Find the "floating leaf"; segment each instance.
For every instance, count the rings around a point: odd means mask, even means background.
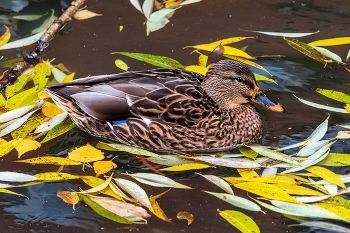
[[[333,213],[323,208],[317,206],[315,206],[319,204],[312,205],[308,204],[297,204],[281,201],[275,200],[271,200],[270,202],[277,207],[285,210],[294,212],[305,217],[322,218],[344,220],[344,219]],[[323,203],[321,204],[325,204],[327,203]]]
[[[316,165],[325,166],[349,166],[350,164],[350,155],[348,154],[330,153],[327,155],[328,156]]]
[[[111,182],[112,178],[112,175],[110,176],[104,181],[98,185],[87,190],[81,191],[78,193],[83,194],[99,192],[103,190],[108,187]]]
[[[74,15],[74,18],[78,20],[83,20],[91,18],[97,16],[102,16],[102,14],[98,14],[94,12],[87,10],[81,10],[77,11]]]
[[[75,161],[84,162],[91,162],[100,160],[104,159],[104,153],[89,144],[86,145],[81,147],[80,147],[68,153],[68,157],[67,158]]]
[[[324,89],[318,88],[317,87],[316,91],[321,94],[327,97],[346,104],[350,103],[350,95],[348,95],[338,91]]]
[[[44,172],[46,173],[41,173],[34,175],[37,178],[43,180],[59,180],[76,179],[80,179],[80,176],[72,175],[67,173],[49,172]]]
[[[332,52],[327,49],[321,47],[311,46],[325,56],[331,59],[336,62],[344,64],[342,61],[341,57],[338,55]]]
[[[36,86],[34,87],[29,89],[21,92],[11,97],[6,103],[5,107],[10,110],[16,109],[21,107],[23,106],[21,106],[30,95],[37,92],[38,87]]]
[[[253,211],[261,211],[261,209],[258,205],[251,201],[247,199],[239,197],[234,195],[223,193],[218,193],[214,192],[204,191],[205,192],[212,195],[237,207],[248,210]]]
[[[119,68],[125,71],[127,71],[129,67],[128,66],[126,63],[119,59],[115,60],[115,65]]]
[[[38,142],[34,140],[30,139],[23,139],[19,145],[15,148],[18,152],[18,158],[25,153],[29,151],[35,150],[41,147],[41,144]]]
[[[228,193],[232,195],[234,195],[234,193],[231,187],[225,180],[213,175],[203,175],[201,174],[205,179],[212,183],[216,185]]]
[[[62,109],[55,104],[52,103],[45,100],[42,106],[42,113],[47,117],[51,118],[55,116],[64,112]]]
[[[243,189],[243,190],[251,192],[260,196],[272,199],[290,202],[297,203],[301,203],[296,200],[296,199],[292,197],[286,192],[281,189],[270,184],[263,183],[257,182],[240,182],[242,183],[235,184],[233,185],[237,188]]]
[[[0,37],[0,47],[6,44],[9,40],[11,36],[9,28],[5,25],[4,26],[6,30],[5,33],[1,36]]]
[[[12,110],[8,112],[4,113],[0,115],[0,123],[2,123],[13,120],[24,115],[35,108],[39,107],[41,105],[29,105],[31,106],[27,106]]]
[[[14,161],[16,162],[20,162],[34,164],[47,164],[64,165],[81,165],[82,163],[83,162],[76,161],[69,159],[60,157],[50,156],[44,156],[42,157],[38,157],[29,159]]]
[[[201,1],[203,0],[184,0],[183,2],[178,5],[186,5],[196,3]]]
[[[73,121],[69,118],[59,124],[55,126],[47,133],[45,137],[41,142],[42,143],[46,142],[59,136],[67,132],[77,126],[72,122]]]
[[[265,68],[258,64],[252,61],[245,58],[240,57],[232,55],[229,55],[225,54],[224,56],[233,60],[235,60],[243,63],[254,67],[265,71],[266,72],[270,75],[271,75],[271,73],[265,69]],[[261,78],[265,76],[260,76],[254,73],[255,76],[259,78],[259,76],[262,80],[264,78]]]
[[[160,156],[152,152],[148,151],[144,149],[134,147],[118,143],[104,143],[107,145],[113,148],[133,154],[147,156],[154,157],[158,157]]]
[[[142,11],[146,18],[149,19],[151,14],[153,10],[154,4],[154,0],[145,0],[143,3],[142,7]]]
[[[169,178],[157,174],[145,173],[136,173],[132,174],[128,174],[132,177],[138,181],[142,183],[157,187],[168,187],[175,188],[188,189],[192,189],[192,188],[181,184],[176,182]]]
[[[3,193],[11,194],[21,196],[29,198],[27,196],[14,192],[13,192],[9,190],[4,189],[0,189],[0,192]]]
[[[11,151],[18,145],[19,145],[22,140],[24,139],[21,138],[17,138],[19,139],[14,139],[5,143],[1,144],[0,147],[0,157],[4,156],[5,155]]]
[[[314,34],[319,32],[321,31],[317,31],[312,33],[289,33],[285,32],[287,33],[281,32],[271,32],[257,31],[245,30],[241,30],[244,31],[255,32],[259,33],[273,36],[290,37],[302,37]]]
[[[248,176],[240,177],[225,177],[224,179],[231,183],[232,184],[237,184],[237,183],[250,181],[267,183],[281,183],[296,184],[296,181],[291,177],[279,175],[268,175],[264,176],[258,176],[252,177]]]
[[[46,132],[50,130],[54,127],[58,125],[63,122],[68,115],[68,113],[67,112],[63,112],[53,117],[49,120],[44,122],[44,123],[40,125],[36,128],[35,133],[39,133]]]
[[[201,161],[215,165],[228,167],[239,168],[255,168],[260,167],[260,164],[257,163],[251,160],[242,158],[221,158],[205,156],[201,156],[185,157],[182,156],[182,158],[197,160]]]
[[[1,181],[14,182],[27,182],[36,180],[39,179],[34,176],[22,173],[12,172],[0,172],[0,179]]]
[[[126,218],[139,217],[146,218],[151,217],[151,215],[147,213],[146,209],[143,208],[132,204],[123,202],[110,197],[95,196],[91,195],[85,195],[87,196],[92,200],[107,210],[119,216]]]
[[[32,44],[38,41],[45,32],[45,31],[38,33],[34,35],[17,40],[10,42],[0,47],[0,50],[3,50],[17,48],[27,46]]]
[[[94,170],[95,172],[97,177],[101,175],[106,173],[112,169],[116,168],[117,166],[116,164],[111,161],[97,161],[93,163]]]
[[[256,73],[254,73],[254,75],[257,81],[268,81],[273,82],[277,85],[279,84],[274,80],[270,78],[264,76]]]
[[[189,163],[187,164],[183,164],[174,166],[161,169],[159,170],[164,171],[183,171],[190,170],[205,169],[210,167],[212,166],[205,164],[193,163]]]
[[[45,87],[48,81],[48,80],[47,76],[51,75],[51,70],[49,65],[45,63],[38,63],[34,68],[33,80],[34,84],[38,85],[38,89],[40,90],[44,88],[42,87]]]
[[[339,139],[350,139],[350,131],[340,131],[336,134],[338,135],[334,138]]]
[[[108,210],[107,210],[92,200],[87,196],[86,195],[78,194],[81,199],[88,205],[97,213],[100,215],[113,221],[125,224],[132,224],[133,222],[128,220],[113,213]]]
[[[18,128],[32,116],[38,109],[36,109],[19,118],[10,122],[12,123],[0,131],[0,137],[4,136]]]
[[[240,153],[241,153],[246,157],[254,160],[259,154],[250,148],[248,147],[240,147],[239,149]]]
[[[29,21],[34,21],[39,19],[45,15],[47,15],[47,13],[39,15],[16,15],[11,18],[16,19],[17,19]]]
[[[190,65],[192,66],[186,66],[185,68],[186,70],[202,74],[202,75],[206,75],[206,74],[208,70],[208,69],[209,68],[195,65]]]
[[[302,99],[294,95],[299,101],[303,103],[316,108],[323,109],[330,111],[336,112],[349,114],[349,111],[346,110],[341,108],[330,107],[328,106],[315,103]]]
[[[143,13],[141,7],[140,2],[139,4],[139,0],[130,0],[131,4],[138,10],[142,13]]]
[[[158,30],[162,28],[168,23],[170,22],[168,18],[172,17],[176,9],[168,9],[164,8],[151,14],[146,24],[147,29],[146,30],[146,34],[149,35],[151,31],[152,32]]]
[[[219,213],[221,217],[222,217],[226,220],[232,225],[238,229],[243,233],[260,233],[260,230],[257,224],[248,216],[238,211],[229,210],[221,211],[218,210]]]
[[[307,44],[295,39],[291,40],[284,38],[290,46],[307,56],[324,64],[327,64],[327,57],[311,46]]]
[[[330,46],[346,44],[350,44],[350,37],[339,37],[341,38],[336,38],[326,39],[315,41],[308,44],[311,46]]]
[[[224,56],[229,55],[237,56],[242,57],[249,59],[253,59],[255,58],[251,56],[245,52],[239,49],[228,46],[223,46],[224,50]],[[211,52],[212,51],[218,46],[214,44],[200,44],[202,45],[188,46],[184,48],[192,47],[198,50],[203,50]]]
[[[301,164],[289,156],[283,153],[272,150],[266,148],[255,146],[250,146],[251,149],[258,153],[262,155],[270,158],[275,159],[292,164],[299,165],[301,166]]]
[[[225,45],[238,42],[249,38],[255,38],[253,37],[231,37],[233,38],[229,38],[216,41],[211,43],[211,45],[217,45],[215,46],[221,45]]]
[[[198,66],[205,67],[207,66],[208,58],[208,56],[201,54],[200,54],[198,58]]]
[[[170,190],[170,189],[162,193],[155,196],[151,196],[149,199],[150,202],[153,209],[153,211],[152,213],[156,215],[159,218],[167,222],[172,223],[171,221],[166,215],[159,205],[156,200],[157,199],[162,196]]]
[[[111,196],[119,200],[123,200],[123,198],[126,200],[127,200],[131,199],[129,198],[124,194],[121,191],[120,193],[121,195],[118,194],[112,190],[111,186],[113,185],[116,186],[111,182],[110,182],[108,187],[107,187],[99,192],[101,193],[110,196]],[[90,176],[81,176],[80,179],[82,180],[91,187],[95,187],[105,182],[105,180],[96,177]],[[124,196],[126,197],[125,199]],[[123,195],[124,195],[123,197],[122,196]]]
[[[72,192],[66,191],[58,191],[57,193],[57,197],[59,197],[65,202],[69,204],[72,204],[73,206],[74,211],[75,209],[75,205],[79,202],[79,198],[78,194]]]
[[[310,195],[319,196],[323,196],[324,194],[315,190],[295,184],[285,183],[276,183],[272,185],[281,189],[289,194],[300,195]]]
[[[110,54],[120,54],[139,60],[149,63],[153,65],[161,67],[178,68],[184,69],[184,67],[182,64],[175,60],[167,57],[140,53],[119,52],[118,52],[114,52]]]
[[[22,75],[17,79],[18,81],[12,85],[11,86],[7,86],[5,92],[5,96],[8,98],[12,97],[15,94],[25,86],[25,85],[32,76],[33,74],[33,72],[29,72],[27,73]]]
[[[120,179],[114,179],[114,180],[117,184],[120,187],[125,191],[131,195],[134,199],[138,201],[143,205],[153,212],[154,211],[153,209],[146,193],[140,186],[133,182],[128,180],[122,179],[118,178]]]
[[[346,188],[345,184],[341,181],[338,175],[331,171],[323,167],[316,166],[312,166],[305,169],[306,170],[328,181],[341,187]]]
[[[187,220],[188,224],[189,225],[193,223],[194,219],[193,213],[192,215],[191,213],[184,211],[180,212],[178,212],[177,217],[180,220]]]

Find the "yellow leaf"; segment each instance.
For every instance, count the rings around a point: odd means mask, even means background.
[[[160,194],[155,196],[151,196],[149,199],[149,203],[150,202],[153,209],[152,213],[155,215],[159,218],[167,222],[172,223],[171,221],[166,215],[159,205],[156,201],[156,199],[160,197],[169,191],[170,189]]]
[[[5,25],[4,26],[6,29],[5,33],[0,37],[0,47],[6,44],[9,40],[11,36],[9,28]]]
[[[324,179],[325,180],[337,185],[341,187],[346,188],[345,184],[342,182],[338,175],[331,171],[323,167],[316,166],[312,166],[304,169],[307,170],[307,171]]]
[[[27,197],[29,199],[27,196],[14,192],[11,191],[6,189],[0,188],[0,192],[3,193],[11,194],[15,195],[24,196],[22,197]]]
[[[98,142],[96,146],[96,148],[110,151],[119,151],[119,150],[107,145],[107,144],[100,142]]]
[[[104,153],[101,151],[95,148],[89,144],[86,145],[81,147],[80,147],[68,153],[68,157],[66,158],[73,160],[81,162],[91,162],[100,160],[104,159]]]
[[[74,18],[75,18],[79,20],[83,20],[97,16],[102,16],[102,14],[98,14],[90,11],[88,10],[81,10],[79,11],[74,14]]]
[[[200,54],[198,58],[198,66],[205,67],[207,66],[208,58],[208,56],[201,54]]]
[[[91,187],[96,187],[106,181],[99,178],[91,176],[82,176],[79,178],[85,182],[85,183]],[[110,187],[108,187],[101,191],[100,192],[100,193],[105,194],[109,196],[111,196],[119,200],[123,201],[123,198],[119,195],[114,192],[113,191]]]
[[[35,150],[41,147],[41,144],[38,142],[34,140],[30,139],[23,139],[19,145],[15,148],[18,152],[18,158],[19,158],[25,153],[29,151]]]
[[[16,139],[12,140],[0,145],[0,157],[1,157],[5,155],[11,151],[18,145],[20,144],[23,139],[21,138]]]
[[[333,204],[327,203],[315,203],[317,204],[312,204],[314,205],[325,209],[349,221],[350,221],[350,210],[348,208],[344,208],[344,207]]]
[[[124,26],[119,26],[119,31],[121,32],[122,31]]]
[[[119,59],[115,60],[115,65],[119,68],[125,71],[127,71],[129,67],[128,66],[125,62]]]
[[[42,106],[42,113],[47,117],[51,118],[55,116],[64,112],[61,108],[57,106],[57,105],[45,100]]]
[[[29,89],[21,92],[11,97],[6,103],[5,107],[9,110],[12,110],[21,107],[23,102],[32,94],[36,92],[38,88],[37,86],[34,87]]]
[[[186,163],[188,164],[183,164],[170,167],[161,169],[159,170],[164,171],[184,171],[189,170],[204,169],[210,167],[210,165],[204,164],[190,163]]]
[[[59,64],[54,66],[57,68],[69,74],[73,73],[62,63]]]
[[[47,172],[45,173],[41,173],[34,175],[37,178],[43,180],[61,180],[74,179],[78,179],[81,177],[79,176],[73,175],[65,173],[51,172]]]
[[[348,154],[330,153],[327,155],[328,156],[316,165],[329,166],[349,166],[350,164],[350,155]]]
[[[55,126],[47,133],[45,137],[41,142],[42,143],[46,142],[59,136],[67,132],[76,126],[72,121],[70,118],[68,118],[59,124]]]
[[[242,183],[235,184],[233,185],[237,188],[243,189],[243,190],[251,192],[257,195],[271,199],[289,202],[296,203],[300,204],[300,202],[295,199],[286,192],[281,189],[270,184],[263,183],[257,182],[240,182]]]
[[[28,81],[33,74],[33,72],[30,72],[23,75],[22,75],[17,79],[18,81],[14,84],[10,86],[6,87],[5,94],[6,97],[9,98],[13,96],[17,92],[22,89],[22,88]]]
[[[14,59],[10,59],[0,62],[0,66],[10,68],[14,67],[16,64],[24,60],[23,58],[12,58]]]
[[[79,202],[79,198],[78,194],[72,192],[66,191],[58,191],[57,193],[57,197],[59,197],[65,202],[69,204],[72,204],[73,206],[74,211],[75,209],[75,205]]]
[[[298,195],[308,195],[319,196],[323,196],[326,194],[301,186],[296,184],[282,183],[274,183],[276,184],[272,184],[272,185],[281,189],[289,194]]]
[[[7,141],[5,139],[1,138],[0,139],[0,146],[6,143]]]
[[[268,81],[273,82],[277,85],[279,84],[274,80],[270,78],[268,78],[262,75],[255,73],[254,74],[254,75],[257,81]]]
[[[255,58],[251,56],[245,52],[239,49],[228,46],[223,46],[224,50],[224,55],[230,55],[242,57],[249,59],[253,59]],[[198,50],[212,51],[218,46],[215,44],[202,44],[200,45],[193,46],[189,46],[187,47],[192,47]]]
[[[208,70],[208,68],[207,67],[192,65],[190,66],[186,66],[185,68],[186,70],[202,74],[202,75],[206,75],[206,74]]]
[[[293,178],[285,176],[277,175],[266,175],[264,176],[258,176],[254,177],[254,182],[273,183],[281,183],[296,184],[296,182]],[[242,177],[227,177],[224,179],[230,182],[230,183],[235,184],[239,182],[244,182],[253,180],[252,179],[252,177],[249,177],[246,176]]]
[[[185,211],[181,211],[183,212],[179,212],[177,215],[177,217],[180,221],[181,220],[183,219],[188,221],[188,225],[192,224],[193,220],[194,222],[194,218],[193,214],[190,213]]]
[[[222,217],[226,220],[232,225],[238,229],[243,233],[260,233],[260,230],[257,224],[248,216],[241,212],[237,211],[230,210],[220,211],[218,210],[219,213],[221,217]]]
[[[42,156],[44,157],[39,157],[23,160],[19,160],[14,162],[20,162],[34,164],[46,164],[63,165],[79,165],[83,163],[81,162],[80,162],[72,160],[66,158],[51,156]]]
[[[244,58],[240,57],[239,57],[236,55],[232,55],[224,54],[225,57],[238,61],[243,63],[257,68],[265,71],[269,74],[271,75],[271,73],[265,69],[265,68],[258,64],[254,62]]]
[[[64,78],[62,82],[60,83],[64,83],[69,82],[73,80],[75,75],[75,72],[74,72],[70,74],[65,77]]]
[[[45,99],[50,98],[50,97],[46,91],[42,91],[38,93],[38,97],[40,100],[44,100]]]
[[[326,39],[315,41],[308,44],[308,45],[313,46],[330,46],[346,44],[350,44],[350,37],[339,37],[341,38],[336,38]]]
[[[39,63],[34,67],[34,71],[33,80],[34,84],[38,85],[38,89],[41,91],[42,88],[46,86],[48,80],[47,75],[48,77],[51,73],[51,69],[49,65],[45,63]]]
[[[254,160],[259,154],[250,148],[248,147],[240,147],[239,150],[245,157],[249,158]]]
[[[116,168],[117,166],[116,164],[111,161],[97,161],[98,162],[94,162],[93,166],[94,168],[95,174],[96,172],[96,177],[100,176],[101,175],[106,173],[112,169]]]
[[[179,5],[180,3],[184,1],[185,0],[167,0],[165,3],[165,7],[167,8]]]
[[[212,42],[211,45],[216,45],[214,46],[223,45],[234,43],[237,42],[250,38],[255,38],[253,37],[234,37],[230,38],[224,39],[218,41]]]
[[[0,106],[5,106],[5,105],[7,101],[1,93],[0,95]],[[0,76],[0,80],[2,77],[3,76]]]
[[[243,177],[252,178],[258,177],[259,176],[258,173],[257,174],[254,170],[248,169],[237,169],[238,173]]]

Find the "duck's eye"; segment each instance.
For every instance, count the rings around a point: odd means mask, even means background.
[[[239,82],[242,82],[243,80],[243,78],[239,77],[235,79]]]

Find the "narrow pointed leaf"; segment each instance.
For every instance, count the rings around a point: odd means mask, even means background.
[[[142,7],[142,11],[147,19],[149,19],[151,14],[153,10],[154,4],[154,0],[145,0],[143,3]]]
[[[321,31],[318,31],[310,33],[296,33],[280,32],[272,32],[256,31],[247,30],[243,30],[241,31],[246,31],[255,32],[267,35],[275,36],[288,37],[302,37],[314,34],[319,32]]]
[[[108,187],[110,182],[111,182],[112,178],[112,175],[110,176],[102,183],[94,187],[93,187],[90,189],[78,192],[78,193],[83,194],[92,193],[99,192],[103,190]]]
[[[202,178],[203,177],[210,182],[216,185],[228,193],[232,195],[234,195],[234,193],[230,185],[224,180],[219,177],[212,175],[203,175],[201,174]]]
[[[174,181],[171,179],[157,174],[147,173],[137,173],[133,174],[128,174],[132,177],[138,181],[142,183],[157,187],[167,187],[176,188],[189,189],[193,189],[190,187],[186,186]]]
[[[238,211],[228,210],[224,210],[226,211],[218,211],[220,216],[224,218],[226,220],[232,225],[238,229],[243,233],[260,233],[260,230],[257,224],[248,216]]]
[[[327,232],[333,232],[346,233],[350,233],[350,229],[340,226],[337,225],[332,223],[328,223],[320,221],[316,221],[312,222],[302,222],[298,224],[293,224],[288,226],[302,226],[306,227],[323,229]]]
[[[330,111],[336,112],[349,114],[350,113],[346,110],[342,108],[329,107],[329,106],[319,104],[309,101],[302,99],[296,96],[295,96],[299,101],[305,104],[316,108],[323,109]]]
[[[130,3],[138,10],[142,13],[143,13],[141,7],[139,0],[130,0]]]
[[[221,158],[205,156],[194,156],[192,157],[184,157],[184,158],[202,161],[211,164],[221,166],[237,168],[255,168],[260,167],[260,164],[257,163],[251,160],[242,158],[241,159],[231,158]]]
[[[42,143],[46,142],[59,136],[67,132],[77,126],[72,122],[73,121],[69,118],[67,118],[67,119],[53,127],[51,130],[49,130],[45,137],[41,142]]]
[[[79,179],[80,177],[81,176],[72,175],[67,173],[49,172],[44,172],[46,173],[41,173],[34,175],[37,178],[43,180],[60,180],[75,179]]]
[[[333,153],[329,153],[326,158],[321,161],[322,162],[317,163],[317,165],[324,166],[349,166],[350,164],[350,155],[348,154]]]
[[[151,196],[149,199],[150,202],[153,209],[153,214],[155,215],[159,218],[167,222],[172,223],[170,219],[169,219],[161,208],[156,200],[157,199],[162,196],[170,190],[170,189],[160,194],[155,196]]]
[[[184,69],[184,67],[182,64],[175,60],[167,57],[140,53],[119,52],[114,52],[110,54],[119,54],[123,55],[139,60],[149,63],[153,65],[161,67],[178,68]]]
[[[301,164],[289,156],[283,153],[272,150],[266,148],[254,146],[250,146],[251,149],[260,154],[267,157],[285,162],[292,164],[293,164],[297,165],[302,166]]]
[[[192,170],[205,169],[211,167],[210,165],[198,163],[189,163],[187,164],[183,164],[174,166],[161,169],[159,170],[164,171],[181,171]]]
[[[261,211],[261,209],[258,205],[251,201],[247,199],[239,197],[234,195],[223,193],[218,193],[214,192],[204,191],[205,192],[212,195],[237,207],[248,210],[253,211]]]
[[[331,171],[323,167],[316,166],[312,166],[305,169],[306,170],[328,181],[341,187],[346,188],[345,184],[342,182],[338,175]]]
[[[315,41],[308,44],[311,46],[330,46],[346,44],[350,44],[350,37],[342,37],[340,38],[336,38],[326,39]]]
[[[344,64],[342,61],[341,57],[338,55],[334,53],[327,49],[320,47],[312,46],[312,47],[325,56],[331,59],[336,62]]]
[[[39,133],[46,132],[50,130],[54,127],[58,125],[64,121],[68,115],[68,113],[67,112],[63,112],[53,117],[49,120],[40,125],[36,128],[35,133]]]
[[[151,34],[149,33],[158,30],[162,28],[168,23],[170,22],[169,19],[170,18],[172,17],[176,9],[170,9],[164,8],[162,9],[157,11],[151,14],[146,24],[147,29],[146,30],[147,35]]]
[[[346,104],[350,103],[350,95],[348,95],[342,92],[331,90],[324,89],[318,88],[316,90],[318,93],[323,95],[327,97]]]
[[[81,165],[82,163],[82,162],[71,160],[66,158],[51,156],[44,156],[42,157],[38,157],[29,159],[14,161],[17,162],[27,163],[34,164],[47,164],[64,165]]]
[[[14,182],[27,182],[36,180],[39,179],[34,176],[22,173],[12,172],[0,172],[0,179],[1,181]]]
[[[4,34],[0,36],[0,47],[6,44],[9,40],[11,36],[10,31],[10,30],[5,24],[4,26],[6,30]]]

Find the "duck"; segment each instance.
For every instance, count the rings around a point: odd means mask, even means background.
[[[263,135],[263,119],[253,102],[275,112],[284,112],[283,105],[272,100],[258,87],[253,73],[246,64],[230,59],[219,61],[211,66],[205,76],[198,73],[177,68],[160,68],[142,71],[133,71],[116,74],[93,76],[47,87],[46,91],[57,105],[68,113],[77,126],[91,135],[133,146],[154,151],[184,151],[189,152],[222,151],[256,142]]]

